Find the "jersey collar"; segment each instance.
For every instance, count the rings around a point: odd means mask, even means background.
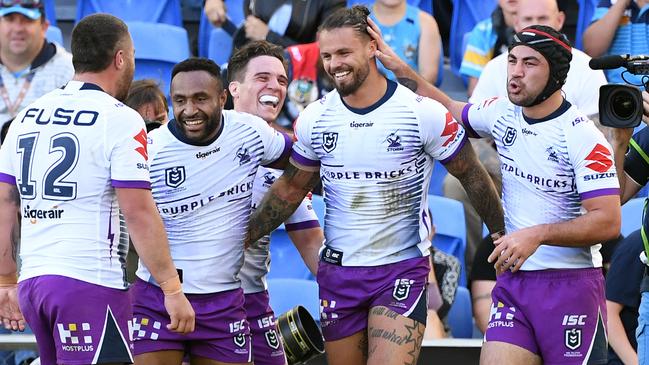
[[[350,106],[346,104],[342,97],[340,98],[344,106],[349,110],[354,113],[362,115],[368,114],[379,107],[392,97],[397,88],[397,83],[391,80],[386,79],[387,83],[387,88],[385,94],[375,103],[365,108],[355,108]]]
[[[564,97],[562,104],[556,110],[545,117],[544,118],[536,119],[529,117],[522,113],[524,120],[530,125],[539,123],[551,120],[557,118],[568,110],[572,105]]]

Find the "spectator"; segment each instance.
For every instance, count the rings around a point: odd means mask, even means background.
[[[249,40],[266,40],[284,47],[296,44],[314,42],[318,26],[323,20],[337,9],[344,8],[346,4],[346,0],[311,0],[307,2],[300,0],[287,1],[283,0],[266,0],[262,1],[246,0],[244,4],[244,11],[246,18],[244,24],[235,36],[234,45],[236,49]],[[216,26],[222,25],[225,20],[227,14],[223,0],[207,0],[205,6],[205,13],[209,20]]]
[[[502,53],[507,51],[507,47],[510,43],[513,35],[513,28],[518,4],[518,0],[498,0],[499,5],[492,14],[491,17],[477,23],[468,36],[467,47],[464,54],[462,63],[459,71],[462,76],[468,77],[467,93],[470,97],[484,67],[488,61]]]
[[[386,41],[394,51],[425,79],[429,82],[435,84],[439,76],[438,72],[440,59],[440,53],[442,49],[441,39],[435,19],[429,14],[412,5],[407,4],[405,0],[376,0],[372,8],[371,17],[380,28]],[[393,73],[385,68],[378,61],[379,70],[392,80],[397,81]]]
[[[154,79],[143,79],[132,82],[129,93],[124,103],[138,112],[143,118],[147,126],[152,123],[158,126],[165,124],[169,121],[168,114],[169,109],[166,98],[162,91],[160,90],[159,85]]]
[[[593,21],[584,33],[583,38],[584,51],[592,57],[598,57],[604,55],[631,54],[649,54],[649,42],[647,42],[647,32],[649,28],[649,14],[648,10],[649,0],[601,0],[593,16]],[[610,83],[624,83],[622,74],[625,69],[619,68],[606,71],[606,77]],[[627,73],[623,77],[634,84],[641,85],[641,77]]]
[[[13,117],[23,108],[44,94],[64,84],[71,79],[74,73],[71,56],[62,46],[46,41],[45,34],[50,22],[46,21],[43,3],[38,1],[36,5],[23,5],[18,2],[3,2],[0,6],[0,59],[0,92],[3,101],[0,105],[0,121],[6,121]]]
[[[640,254],[644,249],[640,230],[633,233],[620,242],[614,253],[606,278],[606,299],[608,322],[609,354],[607,365],[637,364],[638,360],[636,352],[637,344],[635,336],[635,331],[638,324],[638,311],[640,304],[640,294],[639,289],[645,267],[639,259]]]

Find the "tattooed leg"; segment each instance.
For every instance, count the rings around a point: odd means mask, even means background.
[[[414,320],[401,315],[383,306],[380,306],[371,308],[368,323],[368,365],[413,365],[417,364],[425,327],[424,325]]]

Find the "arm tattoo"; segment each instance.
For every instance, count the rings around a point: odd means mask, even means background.
[[[497,232],[504,229],[504,215],[499,196],[489,176],[484,168],[477,159],[470,142],[467,142],[453,160],[446,164],[447,170],[460,180],[472,204],[483,220],[491,232]]]
[[[18,214],[16,215],[12,230],[10,234],[11,250],[12,257],[15,262],[18,256],[20,237],[20,225],[21,219],[19,210],[21,200],[19,192],[16,186],[12,186],[9,195],[9,202],[14,205],[18,208]]]
[[[412,79],[403,77],[399,77],[398,79],[397,77],[398,82],[402,85],[414,92],[417,90],[418,86],[416,81]]]
[[[248,242],[254,242],[272,231],[288,218],[297,208],[303,200],[307,193],[313,189],[319,180],[319,173],[311,173],[309,180],[305,182],[300,186],[296,186],[295,183],[300,184],[298,180],[298,174],[302,174],[302,178],[304,173],[290,163],[286,168],[283,175],[274,183],[264,197],[259,206],[252,215],[250,221]],[[292,187],[295,189],[290,189],[290,194],[280,191]]]

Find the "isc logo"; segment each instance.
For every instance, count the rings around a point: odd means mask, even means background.
[[[587,317],[587,315],[565,315],[563,318],[562,326],[566,326],[585,325],[585,320]]]

